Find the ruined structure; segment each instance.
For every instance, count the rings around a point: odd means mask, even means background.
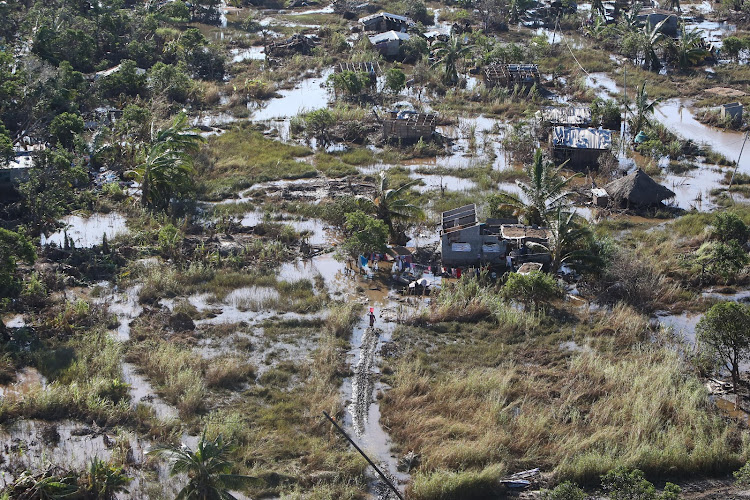
[[[412,27],[416,24],[413,20],[405,16],[398,15],[385,12],[379,13],[361,18],[359,21],[362,25],[364,30],[370,32],[382,33],[389,31],[406,32],[408,28]]]
[[[536,64],[495,64],[484,67],[483,76],[484,83],[487,88],[493,88],[499,86],[511,89],[518,85],[528,90],[529,89],[540,82],[540,73]]]
[[[388,117],[383,120],[383,135],[386,140],[395,140],[416,141],[420,139],[426,140],[431,138],[435,131],[436,125],[436,115],[418,113],[413,111],[407,110],[405,111],[390,111]]]
[[[577,127],[590,125],[592,119],[591,108],[582,106],[574,107],[562,107],[546,106],[537,112],[537,117],[544,125],[561,126],[575,126]]]

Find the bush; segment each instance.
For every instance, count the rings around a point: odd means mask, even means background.
[[[542,492],[542,500],[583,500],[586,498],[586,494],[574,483],[568,481],[559,485],[552,490]]]
[[[537,307],[549,303],[550,301],[562,296],[562,291],[560,286],[557,282],[554,277],[546,273],[535,271],[527,274],[511,273],[508,278],[502,289],[502,294],[508,299],[516,300],[521,303],[527,308],[530,306]]]
[[[387,71],[385,78],[385,87],[389,90],[395,94],[397,94],[404,88],[406,80],[406,76],[402,70],[397,68],[392,68]]]
[[[747,242],[750,232],[747,226],[741,218],[735,212],[718,212],[714,218],[712,235],[714,239],[727,243],[731,241],[735,241],[741,245]]]
[[[630,470],[622,465],[612,470],[602,477],[602,487],[611,500],[675,500],[680,497],[681,489],[676,485],[672,483],[666,483],[664,490],[661,494],[657,494],[654,485],[644,477],[643,472],[637,469]]]

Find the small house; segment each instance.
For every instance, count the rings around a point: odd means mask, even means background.
[[[389,116],[382,121],[383,129],[383,135],[386,140],[417,141],[420,139],[426,140],[430,139],[435,132],[436,126],[436,116],[431,114],[424,114],[409,110],[393,111],[389,112]]]
[[[484,83],[487,88],[493,88],[499,86],[511,89],[518,85],[528,90],[529,89],[540,82],[540,73],[536,64],[493,64],[485,67],[483,71],[483,77]]]
[[[384,12],[379,13],[361,18],[359,21],[362,25],[364,30],[368,32],[384,33],[389,31],[406,32],[408,28],[414,26],[415,22],[408,17]]]
[[[15,148],[15,158],[9,162],[6,167],[0,167],[0,200],[9,200],[14,199],[17,195],[16,188],[19,184],[28,180],[30,171],[33,168],[35,156],[41,151],[45,149],[44,145],[39,144],[26,147],[19,147]]]
[[[498,233],[496,225],[477,222],[476,205],[472,204],[447,211],[442,213],[441,240],[442,265],[453,267],[464,267],[477,266],[483,264],[498,264],[502,263],[506,254],[506,244]]]
[[[610,153],[612,145],[612,130],[563,126],[557,126],[552,129],[550,136],[551,148],[555,162],[560,164],[568,160],[568,167],[574,169],[598,169],[598,160],[601,155]]]
[[[731,119],[732,122],[738,123],[738,124],[742,122],[743,114],[743,105],[738,102],[729,103],[721,105],[720,110],[720,114],[722,119]]]
[[[606,190],[602,188],[592,188],[592,201],[595,206],[605,208],[609,205],[609,196]]]
[[[580,106],[576,107],[572,106],[566,107],[562,107],[546,106],[537,112],[537,117],[542,123],[554,126],[574,126],[578,127],[590,125],[592,120],[591,108]]]
[[[640,11],[637,17],[639,21],[648,25],[652,29],[661,22],[664,21],[661,30],[663,34],[673,37],[677,37],[678,23],[678,16],[673,12],[667,10],[654,8],[647,8]]]
[[[392,30],[391,31],[380,33],[369,37],[370,41],[376,50],[387,57],[396,57],[399,53],[401,44],[407,41],[411,38],[409,34]]]
[[[605,189],[612,203],[614,203],[623,208],[633,208],[646,207],[658,205],[664,200],[675,197],[675,193],[666,187],[661,185],[656,182],[642,170],[639,167],[635,172],[606,184]]]

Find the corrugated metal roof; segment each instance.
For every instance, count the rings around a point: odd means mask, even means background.
[[[408,24],[414,24],[414,21],[409,18],[405,16],[398,15],[385,12],[375,14],[371,15],[358,19],[361,23],[365,23],[372,20],[380,18],[385,18],[393,21],[402,22]]]
[[[369,37],[371,43],[375,45],[385,42],[398,40],[403,41],[408,41],[411,37],[407,33],[397,32],[392,30],[387,32],[374,35]]]
[[[584,128],[564,126],[558,126],[553,128],[552,142],[553,146],[581,149],[595,149],[600,150],[611,149],[612,143],[612,131],[606,129]]]

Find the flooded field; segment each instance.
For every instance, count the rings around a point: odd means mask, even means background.
[[[60,221],[65,227],[58,231],[49,235],[42,235],[40,243],[44,246],[54,244],[60,247],[65,246],[65,235],[78,248],[90,248],[96,245],[101,245],[105,235],[108,241],[119,235],[127,234],[126,219],[123,215],[113,212],[108,214],[94,214],[88,217],[73,215],[65,217]]]

